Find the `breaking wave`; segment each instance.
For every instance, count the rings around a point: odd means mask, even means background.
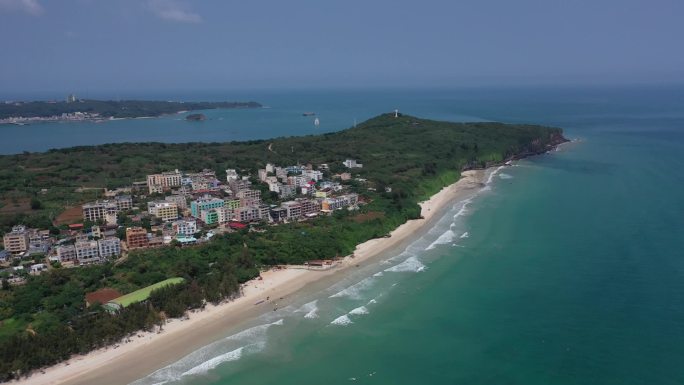
[[[352,310],[347,314],[352,315],[364,315],[369,313],[368,309],[364,306],[360,306]]]
[[[353,323],[346,313],[343,315],[338,317],[330,323],[332,325],[345,326]]]
[[[407,259],[401,263],[392,267],[386,269],[383,271],[390,272],[421,272],[425,270],[425,265],[419,261],[417,257],[413,256]]]
[[[295,313],[305,313],[304,318],[309,319],[313,319],[318,318],[318,313],[317,300],[313,301],[305,304],[295,311]]]
[[[511,179],[514,177],[510,175],[505,173],[501,173],[500,175],[499,173],[499,178],[502,179]]]
[[[158,370],[148,376],[134,382],[130,385],[154,384],[159,385],[178,380],[182,377],[204,374],[223,363],[238,360],[246,354],[260,352],[266,345],[267,336],[266,332],[273,325],[283,325],[283,318],[277,321],[252,327],[203,347],[189,354],[172,364]],[[220,352],[235,343],[243,345],[224,353]]]
[[[353,299],[361,299],[361,293],[368,289],[372,286],[374,280],[374,276],[371,276],[332,295],[328,298],[334,298],[347,297]]]
[[[452,242],[456,236],[456,234],[450,229],[446,231],[441,235],[424,250],[430,250],[434,249],[437,245],[448,244]]]
[[[463,233],[459,238],[463,239],[464,238],[468,238],[469,236],[469,231],[468,233],[467,231]]]

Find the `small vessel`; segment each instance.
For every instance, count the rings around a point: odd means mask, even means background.
[[[314,123],[315,126],[319,126],[320,124],[320,122],[318,118],[315,118]]]
[[[316,115],[315,112],[305,112],[301,115],[304,116],[314,116]]]

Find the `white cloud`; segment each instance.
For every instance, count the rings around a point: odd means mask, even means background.
[[[42,14],[44,11],[44,9],[37,0],[0,0],[0,11],[18,11],[25,12],[32,15],[36,16]]]
[[[200,15],[189,10],[185,5],[173,0],[149,0],[148,3],[150,9],[154,15],[162,19],[170,21],[188,23],[197,23],[202,22],[202,18]]]

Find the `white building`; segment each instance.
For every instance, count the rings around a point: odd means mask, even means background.
[[[64,246],[60,246],[56,247],[57,255],[62,263],[70,261],[75,261],[76,259],[76,253],[75,246],[73,245],[68,245]]]
[[[191,236],[197,232],[197,222],[193,219],[188,219],[186,220],[179,220],[173,223],[173,227],[175,234],[180,235],[187,236]]]
[[[81,241],[76,243],[74,246],[75,248],[76,258],[80,265],[84,265],[96,263],[100,263],[101,261],[99,254],[99,249],[97,241]]]
[[[120,241],[118,238],[112,237],[107,238],[103,239],[97,241],[98,247],[99,255],[102,259],[111,257],[119,256],[121,252]]]
[[[342,163],[348,168],[361,168],[364,166],[360,163],[356,163],[358,162],[354,159],[347,159]]]
[[[229,184],[231,181],[238,180],[239,178],[239,176],[235,169],[227,169],[226,172],[226,179]]]

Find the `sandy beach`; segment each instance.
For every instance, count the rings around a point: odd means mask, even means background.
[[[298,265],[261,272],[261,278],[243,284],[243,295],[235,300],[214,306],[209,304],[203,310],[190,313],[186,319],[173,319],[164,326],[161,332],[141,332],[120,344],[79,356],[74,356],[68,361],[40,371],[27,378],[11,383],[26,385],[97,384],[104,385],[127,384],[179,359],[200,347],[213,341],[228,329],[236,327],[259,315],[278,307],[278,301],[282,298],[293,296],[304,287],[325,279],[335,280],[343,277],[344,272],[379,255],[400,247],[425,228],[449,205],[473,195],[483,184],[491,171],[481,170],[471,170],[463,173],[459,181],[445,188],[421,204],[423,219],[411,220],[394,230],[390,237],[374,239],[358,245],[352,257],[347,257],[328,270],[310,270]]]

